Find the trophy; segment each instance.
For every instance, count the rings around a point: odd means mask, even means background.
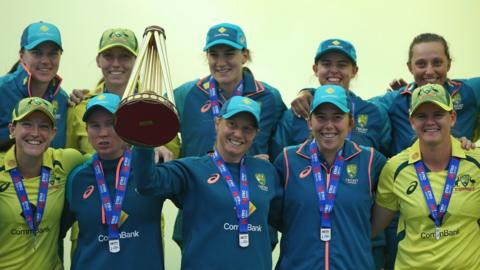
[[[174,102],[173,90],[166,50],[165,38],[166,38],[164,29],[158,26],[150,26],[145,29],[142,44],[135,63],[121,102],[116,112],[115,129],[118,135],[126,142],[134,145],[152,147],[163,145],[172,140],[178,132],[180,127],[178,114]],[[163,95],[163,89],[166,89],[166,99]]]

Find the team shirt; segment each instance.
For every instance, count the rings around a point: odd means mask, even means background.
[[[269,162],[251,157],[245,157],[244,163],[248,181],[249,199],[250,203],[248,221],[249,247],[239,247],[239,227],[232,194],[212,159],[208,154],[202,157],[189,157],[155,166],[153,162],[153,152],[148,149],[134,147],[132,167],[138,183],[138,191],[144,195],[171,199],[179,208],[183,208],[184,220],[182,229],[183,237],[182,261],[181,269],[235,270],[239,269],[272,269],[271,242],[267,224],[277,225],[281,210],[281,199],[282,191],[279,180],[274,168]],[[239,187],[239,164],[226,163],[235,184]]]
[[[76,248],[72,258],[72,269],[129,269],[133,267],[138,270],[145,269],[164,269],[162,238],[160,223],[163,204],[164,200],[156,197],[140,196],[136,190],[136,177],[131,172],[128,180],[119,223],[120,253],[110,253],[108,231],[107,225],[102,222],[102,210],[101,201],[93,166],[91,158],[72,172],[68,179],[66,194],[66,208],[62,220],[62,236],[74,221],[78,221],[79,231]],[[111,201],[114,197],[116,184],[116,175],[120,169],[123,158],[114,160],[100,160]]]
[[[83,158],[79,152],[72,149],[58,149],[48,148],[43,155],[43,166],[50,169],[50,174],[47,197],[43,217],[39,226],[35,241],[32,232],[22,215],[22,210],[9,171],[17,167],[15,155],[15,145],[6,152],[3,162],[0,163],[0,269],[34,269],[43,270],[62,269],[62,263],[58,255],[58,243],[60,228],[60,220],[64,202],[65,185],[68,173],[77,165],[82,162]],[[40,176],[23,180],[26,192],[33,209],[36,209],[37,199],[40,181]]]
[[[373,204],[373,193],[376,187],[379,174],[386,160],[384,156],[372,148],[360,146],[350,141],[345,141],[342,154],[344,162],[340,175],[331,216],[331,240],[327,242],[320,239],[321,220],[316,189],[309,148],[311,141],[309,140],[302,144],[285,148],[282,154],[278,156],[275,162],[276,167],[284,186],[284,203],[281,227],[282,237],[280,244],[280,255],[276,269],[374,269],[371,238],[371,208]],[[325,182],[334,178],[332,170],[320,156],[321,172]]]
[[[459,142],[452,137],[452,156],[460,159],[460,163],[449,205],[440,228],[440,240],[435,238],[435,224],[431,216],[415,170],[414,163],[421,159],[421,155],[418,140],[411,146],[390,159],[386,164],[381,174],[376,201],[379,205],[393,211],[400,211],[404,229],[400,234],[405,236],[399,242],[398,251],[395,264],[395,269],[480,269],[480,258],[477,253],[480,248],[480,228],[477,222],[480,218],[480,190],[478,183],[480,176],[480,153],[479,149],[467,151],[462,150]],[[427,174],[437,205],[442,196],[447,174],[447,168],[439,172],[432,172],[427,169]]]

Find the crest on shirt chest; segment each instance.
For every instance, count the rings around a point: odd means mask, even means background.
[[[368,128],[366,127],[368,123],[368,115],[366,114],[360,114],[357,116],[356,123],[356,130],[360,133],[366,134],[368,132]]]
[[[471,175],[465,174],[463,175],[459,175],[456,180],[454,186],[454,191],[457,192],[469,192],[474,191],[477,181],[472,178]]]
[[[452,96],[452,101],[454,108],[455,111],[462,110],[464,105],[463,106],[461,95],[458,91],[456,94]]]
[[[268,186],[266,184],[266,178],[265,174],[261,173],[256,173],[255,176],[256,181],[257,179],[258,184],[258,188],[263,191],[268,191]]]
[[[345,182],[348,184],[357,184],[358,182],[357,174],[358,170],[357,168],[358,168],[356,164],[348,164],[346,167],[347,177],[345,178]]]

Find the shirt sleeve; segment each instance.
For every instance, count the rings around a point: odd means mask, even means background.
[[[376,203],[381,206],[390,210],[395,211],[399,211],[398,198],[394,193],[394,173],[395,169],[390,160],[383,168],[380,174],[377,191],[376,196]]]
[[[134,147],[133,149],[132,164],[132,170],[136,180],[138,192],[143,195],[155,196],[159,197],[172,199],[176,203],[178,203],[181,195],[186,188],[186,180],[192,177],[181,161],[176,160],[168,162],[155,166],[154,161],[154,152],[152,148]]]

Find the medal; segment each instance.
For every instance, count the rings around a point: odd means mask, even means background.
[[[120,244],[119,239],[113,239],[108,241],[109,243],[109,251],[112,253],[118,253],[120,250]]]
[[[244,233],[239,233],[239,246],[243,248],[248,247],[249,245],[249,235]]]
[[[330,241],[331,239],[331,229],[329,228],[321,228],[320,231],[320,239],[323,241]]]

